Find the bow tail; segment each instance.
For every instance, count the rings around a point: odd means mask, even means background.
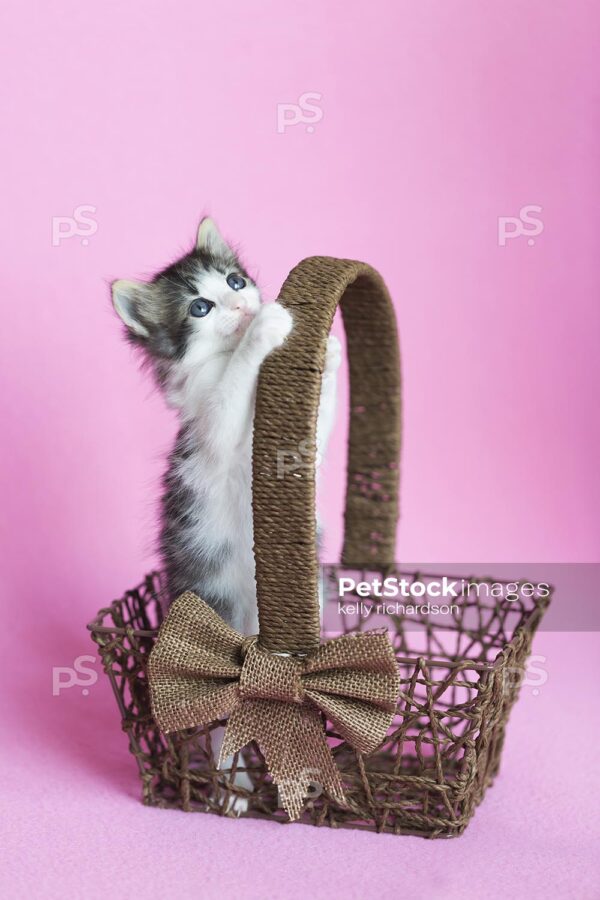
[[[278,788],[282,805],[292,821],[299,817],[311,788],[324,791],[334,800],[343,804],[345,800],[341,779],[325,735],[320,712],[313,706],[268,700],[246,700],[235,707],[228,720],[220,755],[220,764],[227,757],[253,741],[259,745],[267,767]]]

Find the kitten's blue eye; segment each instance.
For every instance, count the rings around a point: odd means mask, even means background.
[[[198,298],[191,303],[190,310],[190,315],[197,317],[205,317],[215,305],[212,301],[201,298]]]
[[[226,280],[229,287],[236,291],[243,289],[246,285],[246,282],[244,278],[238,274],[233,273],[229,275]]]

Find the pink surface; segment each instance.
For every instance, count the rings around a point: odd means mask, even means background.
[[[541,635],[535,651],[547,654],[549,678],[538,696],[523,696],[511,722],[502,775],[463,839],[439,842],[228,821],[145,809],[137,803],[136,775],[104,683],[52,695],[52,670],[94,651],[82,627],[98,607],[136,581],[153,564],[154,498],[174,424],[122,342],[108,302],[107,280],[149,274],[189,244],[201,212],[211,212],[257,268],[266,297],[272,300],[291,265],[312,252],[366,259],[383,272],[398,306],[405,374],[404,488],[399,557],[433,562],[597,560],[600,525],[597,395],[599,186],[596,71],[600,18],[598,6],[584,0],[470,3],[312,0],[285,9],[277,2],[206,4],[184,2],[26,3],[6,0],[2,13],[3,212],[0,224],[4,276],[0,357],[2,444],[2,517],[3,685],[5,771],[2,851],[9,896],[182,896],[274,896],[546,897],[592,898],[598,889],[591,758],[598,741],[597,714],[582,680],[599,648],[596,635]],[[329,556],[334,559],[340,542],[343,422],[329,459],[326,500]],[[499,243],[499,216],[516,217],[525,206],[541,207],[542,232]],[[93,206],[96,230],[53,243],[53,217],[70,217],[79,206]],[[294,104],[305,93],[319,94],[316,119],[278,131],[278,104]],[[567,715],[568,738],[556,739],[557,723]],[[275,869],[267,879],[262,864],[266,857]]]

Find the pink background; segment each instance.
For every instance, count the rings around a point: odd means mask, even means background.
[[[598,736],[597,711],[580,685],[597,677],[597,635],[540,635],[535,650],[545,655],[548,680],[537,696],[525,690],[509,730],[503,773],[463,839],[443,842],[245,823],[145,809],[137,801],[136,773],[103,679],[85,696],[78,687],[52,697],[52,669],[93,651],[83,625],[98,609],[151,568],[158,483],[175,425],[121,338],[108,298],[108,280],[149,275],[189,245],[202,212],[211,212],[257,272],[267,300],[275,298],[287,271],[303,256],[318,253],[366,259],[383,273],[398,307],[405,379],[405,436],[399,558],[435,562],[597,561],[600,529],[598,462],[599,217],[597,80],[600,13],[587,0],[464,0],[252,2],[21,2],[5,0],[2,12],[3,213],[0,224],[4,263],[1,342],[3,666],[4,836],[1,842],[8,896],[65,896],[294,897],[577,897],[597,897],[597,811],[590,798]],[[327,467],[328,556],[334,559],[340,542],[344,424],[342,420]],[[295,103],[306,91],[319,93],[322,116],[311,132],[301,123],[277,133],[277,103]],[[530,247],[525,236],[498,244],[498,216],[516,216],[525,205],[540,205],[543,230]],[[79,205],[94,205],[97,230],[85,245],[77,235],[52,246],[52,217],[70,216]],[[570,739],[555,740],[560,715]]]

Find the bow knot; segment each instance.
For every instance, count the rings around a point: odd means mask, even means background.
[[[241,697],[245,699],[266,699],[277,700],[290,703],[302,703],[304,694],[301,678],[302,669],[298,660],[293,657],[273,654],[260,648],[255,637],[252,643],[248,644],[241,671],[239,684]]]
[[[259,745],[270,773],[279,788],[282,803],[292,820],[299,817],[309,787],[317,780],[333,801],[346,802],[340,776],[323,728],[323,715],[330,721],[340,736],[358,751],[370,754],[384,739],[395,712],[400,683],[394,651],[386,633],[374,632],[346,635],[325,642],[303,658],[271,653],[260,647],[256,636],[249,638],[238,634],[198,597],[188,591],[173,602],[150,655],[147,668],[154,719],[164,732],[177,731],[229,717],[220,754],[220,762],[253,740]]]

